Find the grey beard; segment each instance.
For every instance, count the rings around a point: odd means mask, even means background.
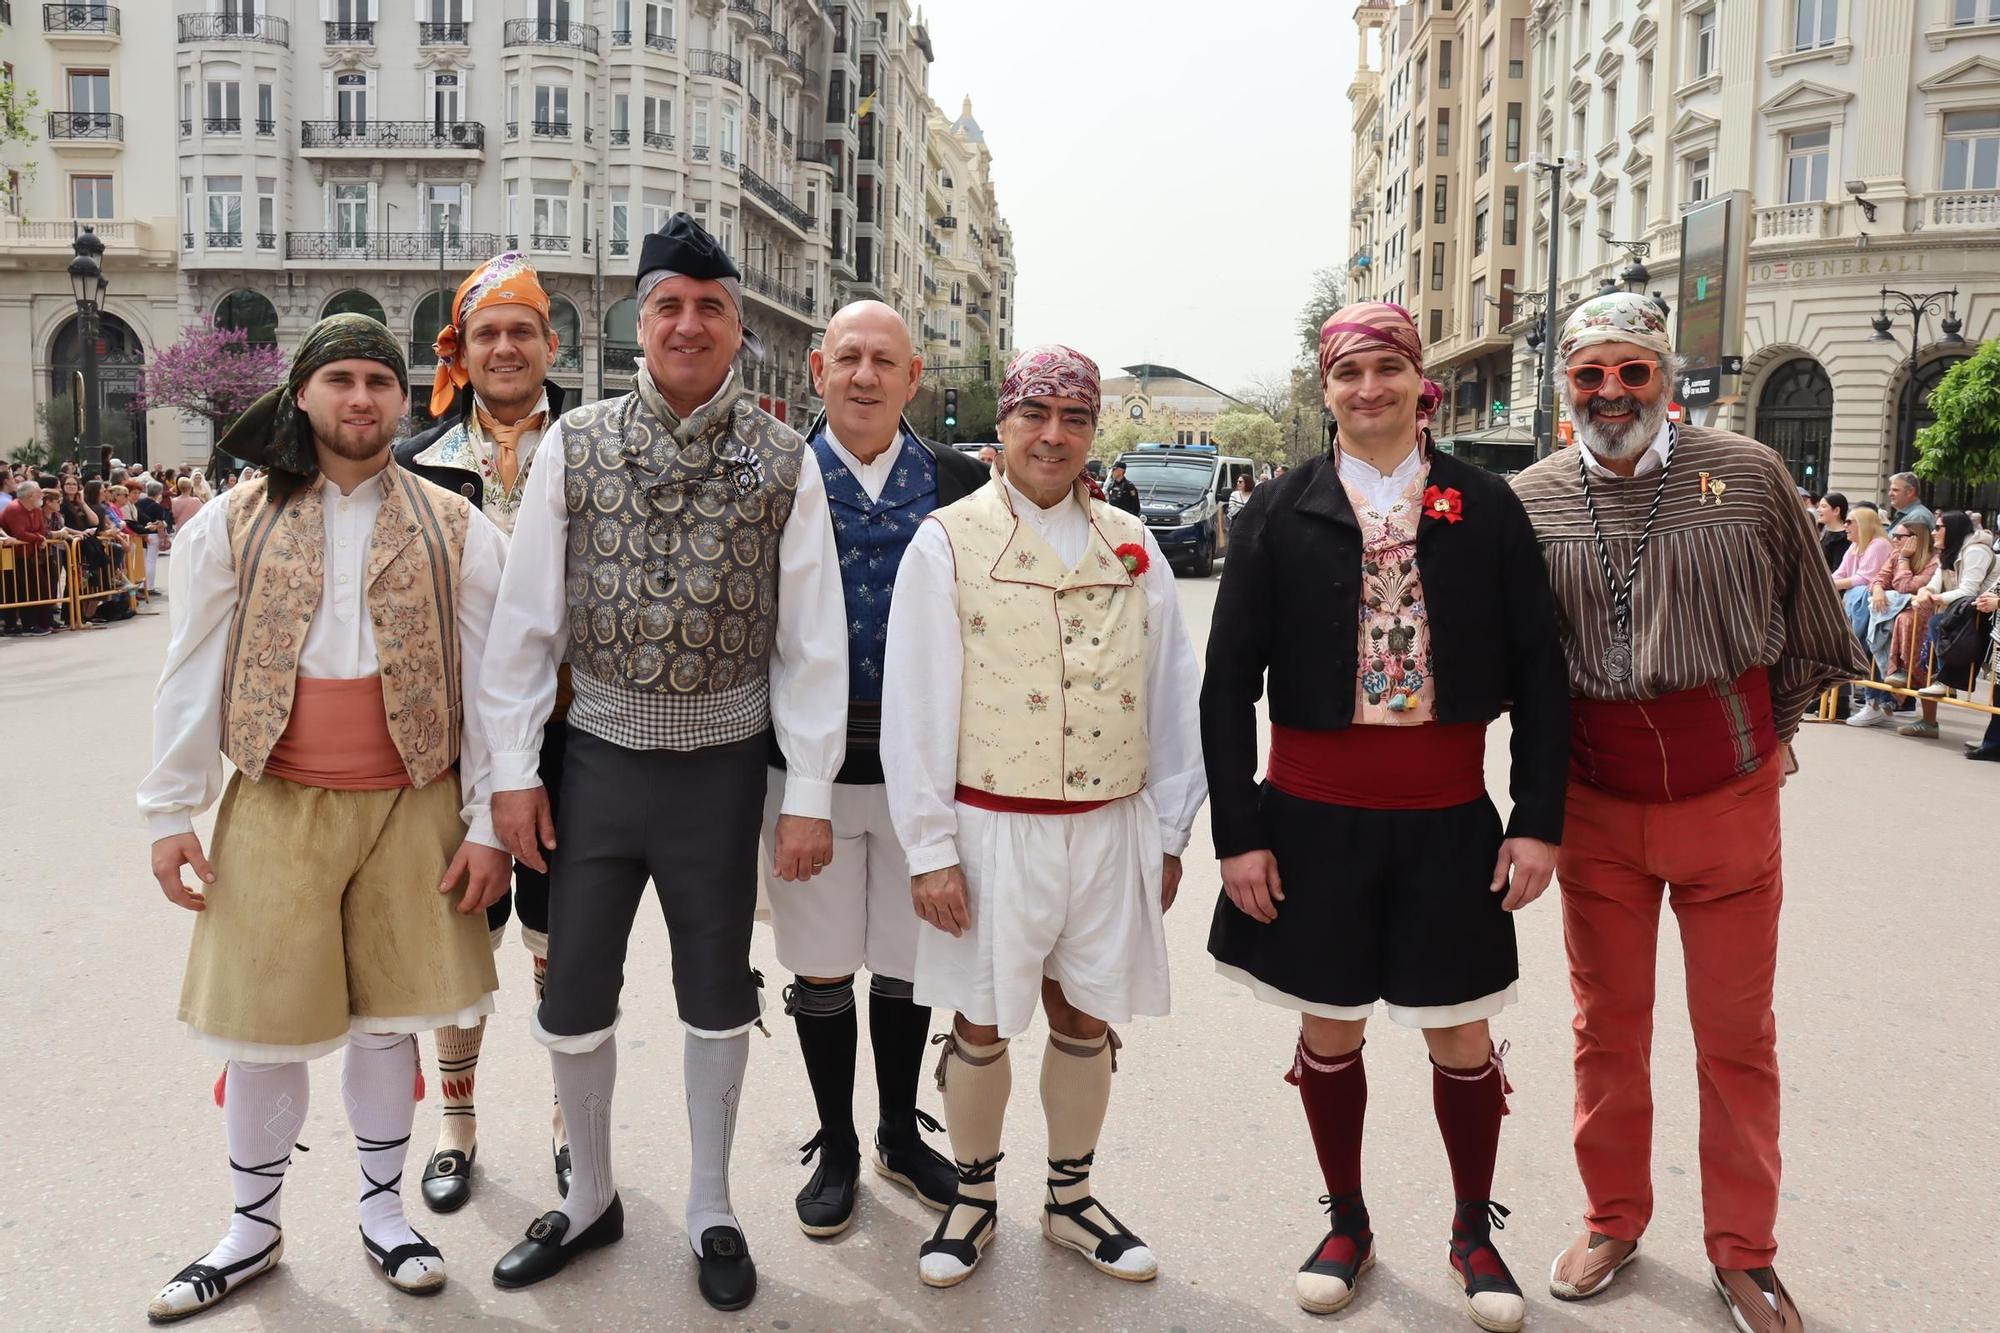
[[[1578,401],[1572,400],[1567,404],[1579,438],[1595,456],[1601,459],[1622,460],[1640,455],[1651,445],[1665,422],[1668,409],[1667,397],[1663,394],[1640,412],[1620,431],[1605,430]]]

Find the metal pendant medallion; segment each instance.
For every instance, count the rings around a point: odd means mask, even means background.
[[[1607,677],[1614,682],[1623,683],[1632,676],[1633,658],[1629,630],[1622,626],[1615,627],[1612,637],[1602,653],[1602,661]]]

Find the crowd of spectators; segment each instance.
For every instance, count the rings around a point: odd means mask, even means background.
[[[0,460],[0,634],[41,637],[72,628],[67,604],[72,590],[83,599],[83,627],[90,628],[133,617],[145,601],[166,597],[163,560],[170,555],[173,534],[215,494],[200,470],[129,468],[114,459],[107,473],[65,462],[52,472]],[[224,490],[235,482],[233,476],[224,479]]]
[[[1850,623],[1873,663],[1873,682],[1842,692],[1838,715],[1854,727],[1893,726],[1903,737],[1936,738],[1938,702],[1960,692],[1971,697],[1980,671],[1988,672],[1991,703],[2000,705],[2000,566],[1993,534],[1978,511],[1952,510],[1937,514],[1920,502],[1915,475],[1900,472],[1891,478],[1885,503],[1849,500],[1837,491],[1807,502],[1821,527],[1821,541],[1835,589],[1841,594]],[[1967,747],[1967,758],[2000,761],[2000,718],[1995,718],[1984,741]]]

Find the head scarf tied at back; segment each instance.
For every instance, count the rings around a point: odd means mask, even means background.
[[[218,443],[219,450],[271,470],[284,490],[294,489],[317,471],[317,458],[310,418],[297,405],[297,396],[317,370],[340,360],[359,359],[376,361],[394,370],[400,379],[407,376],[407,365],[401,343],[383,324],[364,314],[344,313],[326,317],[307,332],[298,344],[286,382],[260,398],[231,426]]]
[[[1579,305],[1566,322],[1557,346],[1557,357],[1565,363],[1580,348],[1594,344],[1617,341],[1634,344],[1664,359],[1672,352],[1665,311],[1651,296],[1626,292],[1617,292],[1593,297]]]
[[[1422,341],[1412,316],[1402,307],[1388,302],[1369,302],[1350,303],[1329,317],[1321,327],[1319,347],[1319,369],[1323,392],[1335,365],[1348,356],[1385,351],[1399,354],[1409,361],[1420,378],[1424,376]],[[1418,423],[1420,428],[1427,427],[1443,397],[1438,384],[1425,377],[1418,398]]]
[[[765,358],[764,346],[759,336],[744,323],[740,272],[719,241],[688,213],[678,212],[669,217],[658,232],[646,236],[642,242],[634,302],[642,308],[651,292],[663,281],[678,276],[718,282],[729,295],[742,330],[744,348],[759,362]]]
[[[1002,420],[1026,399],[1036,397],[1068,398],[1087,404],[1095,421],[1101,401],[1099,368],[1092,359],[1080,352],[1061,344],[1045,344],[1020,351],[1007,366],[997,400],[996,421]]]
[[[450,409],[458,391],[470,382],[460,347],[461,329],[475,312],[488,307],[511,304],[524,306],[537,312],[547,322],[551,304],[536,272],[521,253],[509,251],[492,258],[465,279],[454,296],[449,322],[439,331],[433,347],[439,359],[430,399],[430,413],[434,418],[444,416]]]

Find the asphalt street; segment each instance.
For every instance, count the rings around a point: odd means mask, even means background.
[[[1116,1282],[1041,1239],[1040,1031],[1018,1041],[998,1239],[973,1279],[947,1292],[918,1283],[915,1256],[935,1219],[898,1190],[865,1176],[857,1227],[829,1244],[801,1235],[790,1202],[807,1173],[796,1152],[815,1129],[793,1030],[772,1006],[769,1039],[756,1035],[736,1151],[734,1194],[763,1282],[747,1312],[717,1317],[699,1302],[681,1220],[687,1144],[666,930],[642,911],[625,988],[614,1159],[628,1218],[626,1239],[526,1293],[495,1290],[490,1265],[555,1198],[547,1142],[548,1062],[527,1031],[529,959],[511,934],[500,956],[502,988],[479,1074],[480,1150],[474,1203],[450,1218],[426,1215],[414,1188],[436,1126],[436,1098],[420,1109],[404,1189],[413,1220],[448,1256],[451,1285],[428,1301],[396,1293],[366,1261],[354,1228],[355,1163],[332,1057],[314,1068],[314,1100],[284,1197],[287,1249],[281,1268],[190,1326],[205,1330],[397,1328],[907,1330],[1470,1330],[1444,1261],[1452,1201],[1421,1039],[1378,1018],[1369,1048],[1371,1106],[1364,1172],[1382,1259],[1348,1312],[1319,1322],[1293,1305],[1291,1276],[1324,1230],[1318,1177],[1288,1068],[1296,1023],[1213,974],[1203,946],[1219,880],[1203,816],[1170,925],[1176,1012],[1129,1026],[1095,1177],[1101,1198],[1161,1255],[1162,1277],[1146,1287]],[[2000,937],[1987,821],[2000,804],[2000,769],[1958,759],[1975,722],[1947,709],[1943,741],[1808,725],[1784,800],[1787,897],[1778,993],[1786,1156],[1779,1268],[1814,1332],[1999,1329],[2000,1231],[1999,1067],[1988,1026],[2000,1002]],[[26,1330],[139,1328],[151,1294],[219,1236],[229,1212],[221,1126],[210,1090],[220,1067],[174,1021],[191,916],[165,902],[147,871],[148,840],[132,801],[149,756],[150,699],[169,628],[163,615],[99,632],[0,642],[7,836],[0,840],[0,1122],[12,1130],[0,1164],[0,1328]],[[1521,914],[1522,1002],[1496,1022],[1514,1089],[1495,1193],[1513,1212],[1497,1241],[1526,1290],[1531,1330],[1725,1330],[1702,1255],[1693,1057],[1672,922],[1663,928],[1655,1059],[1657,1216],[1637,1263],[1596,1303],[1565,1306],[1546,1295],[1548,1266],[1578,1228],[1582,1199],[1569,1150],[1571,1012],[1555,892]],[[1215,581],[1180,583],[1193,633],[1205,637]],[[1489,774],[1504,807],[1506,744],[1502,725],[1489,738]],[[856,1109],[872,1123],[872,1072],[864,1039]],[[754,962],[781,984],[767,931],[759,930]]]

